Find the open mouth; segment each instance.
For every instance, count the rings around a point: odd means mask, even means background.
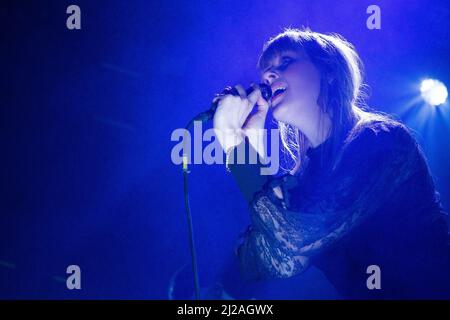
[[[285,87],[279,86],[281,87],[277,87],[273,92],[272,99],[272,105],[276,100],[277,102],[282,95],[283,95],[286,90],[286,87]]]

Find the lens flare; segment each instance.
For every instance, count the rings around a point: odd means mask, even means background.
[[[430,105],[434,106],[438,106],[446,102],[448,96],[448,92],[446,87],[441,81],[433,79],[427,79],[422,81],[420,88],[422,98]]]

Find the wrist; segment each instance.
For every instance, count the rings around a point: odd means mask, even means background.
[[[267,131],[264,129],[251,129],[246,131],[246,137],[247,137],[250,144],[253,148],[258,154],[260,158],[265,159],[266,159],[266,151]]]
[[[229,150],[238,145],[244,140],[245,136],[242,130],[243,129],[222,129],[214,128],[215,134],[215,135],[221,146],[224,152],[227,153]]]
[[[229,153],[229,151],[243,142],[245,138],[245,135],[242,129],[228,129],[226,133],[224,134],[223,145],[223,149],[225,153]]]

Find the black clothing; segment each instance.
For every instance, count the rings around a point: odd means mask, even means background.
[[[261,163],[229,166],[249,204],[251,224],[244,233],[237,251],[242,273],[247,279],[284,278],[299,274],[311,263],[321,270],[344,298],[363,299],[381,298],[386,299],[419,298],[450,298],[450,253],[448,237],[447,215],[443,210],[425,159],[416,141],[401,123],[390,121],[373,121],[357,125],[343,141],[338,153],[331,155],[330,139],[307,151],[307,165],[297,174],[278,177],[259,175]],[[370,276],[367,269],[371,265],[379,266],[381,273],[381,289],[368,289],[367,280]],[[276,195],[272,189],[277,186],[281,188],[283,199]],[[252,148],[245,139],[247,147]]]

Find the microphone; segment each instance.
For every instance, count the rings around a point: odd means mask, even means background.
[[[219,101],[218,99],[217,101],[213,102],[209,110],[202,112],[196,116],[190,121],[186,127],[187,128],[195,121],[205,122],[213,118],[217,108]],[[272,96],[272,91],[270,86],[263,83],[258,84],[261,92],[263,99],[269,102]],[[227,87],[221,94],[226,94],[239,95],[238,91],[233,87]],[[247,95],[251,94],[255,88],[251,87],[245,90]]]
[[[183,152],[183,165],[184,187],[184,192],[185,206],[187,218],[189,234],[189,240],[193,273],[194,277],[195,296],[197,300],[200,298],[200,293],[197,266],[197,261],[195,248],[193,234],[193,229],[190,205],[189,203],[188,184],[188,173],[190,172],[188,169],[188,156]],[[219,98],[211,104],[210,109],[199,114],[192,119],[190,121],[186,126],[185,136],[187,135],[189,128],[193,123],[195,121],[205,122],[213,118],[219,102]],[[262,96],[268,103],[272,96],[271,87],[266,84],[259,84]],[[227,87],[221,94],[226,94],[239,95],[235,88]],[[251,87],[246,90],[247,95],[251,94],[255,89]],[[185,145],[187,139],[183,139],[183,150],[185,150]]]

